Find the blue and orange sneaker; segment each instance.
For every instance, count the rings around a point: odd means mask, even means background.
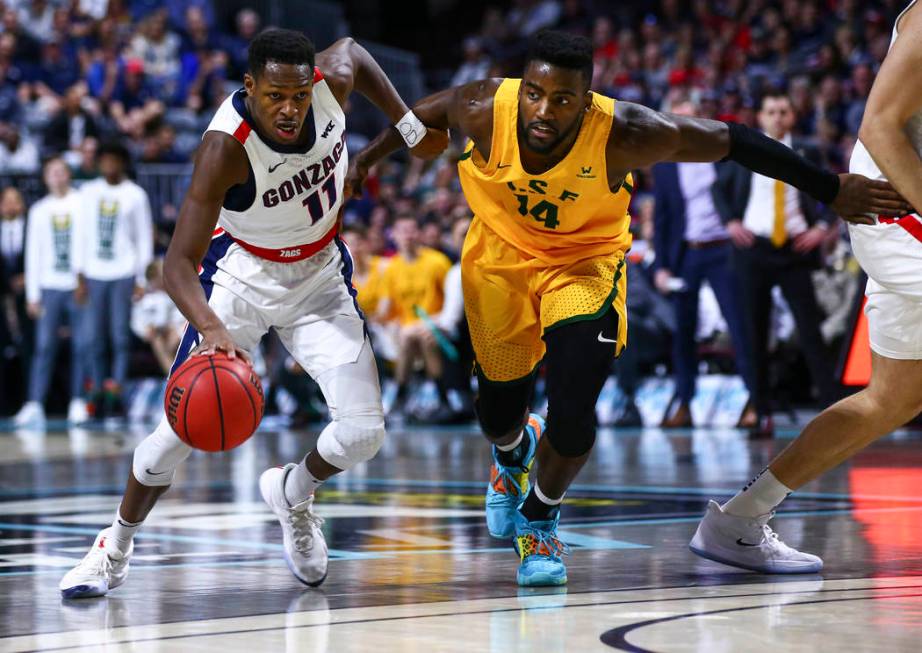
[[[529,473],[534,460],[538,441],[545,427],[544,419],[536,414],[530,414],[524,432],[530,443],[528,452],[520,467],[509,467],[502,465],[498,460],[496,447],[492,446],[493,462],[490,472],[490,481],[488,485],[486,497],[486,516],[489,533],[494,537],[506,539],[511,538],[515,531],[513,514],[530,490]]]
[[[549,520],[529,522],[519,510],[515,510],[515,537],[513,541],[514,548],[520,557],[520,564],[517,573],[517,584],[524,587],[535,586],[559,586],[568,583],[566,568],[562,560],[562,556],[569,553],[569,547],[557,538],[557,529],[560,513],[559,507],[555,507]]]

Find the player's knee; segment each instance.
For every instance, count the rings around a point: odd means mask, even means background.
[[[481,429],[488,439],[495,441],[517,432],[523,428],[527,420],[527,409],[523,411],[518,404],[487,403],[478,397],[476,403],[476,411]]]
[[[174,433],[164,419],[156,430],[141,442],[134,451],[132,470],[134,476],[143,486],[166,486],[171,484],[176,468],[191,452],[191,448],[187,445]]]
[[[547,431],[546,436],[551,446],[559,455],[569,458],[580,457],[592,450],[595,442],[597,421],[593,411],[572,411],[556,409],[549,409],[547,421]]]
[[[347,470],[374,457],[384,442],[386,432],[383,411],[379,408],[369,408],[340,414],[322,432],[318,441],[317,450],[321,457],[330,464],[342,470]]]

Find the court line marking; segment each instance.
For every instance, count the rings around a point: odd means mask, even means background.
[[[464,601],[383,606],[386,610],[418,610],[444,608],[446,603],[455,605],[455,609],[449,612],[444,611],[426,614],[414,614],[335,621],[331,619],[317,623],[246,628],[200,632],[210,626],[217,627],[244,619],[284,617],[290,613],[280,613],[263,615],[153,624],[133,628],[139,630],[164,627],[181,628],[193,628],[199,631],[181,634],[112,638],[113,631],[128,630],[132,627],[122,627],[109,630],[99,629],[88,631],[64,631],[0,638],[0,642],[38,637],[54,638],[70,634],[98,635],[104,639],[105,645],[132,644],[155,641],[181,640],[195,638],[307,629],[325,626],[330,627],[455,616],[579,608],[592,608],[619,605],[632,605],[722,599],[753,598],[803,594],[829,594],[847,592],[877,592],[868,596],[840,599],[819,600],[814,602],[832,602],[844,600],[874,600],[878,598],[897,598],[920,597],[922,593],[881,596],[880,591],[909,590],[922,589],[922,585],[898,585],[886,587],[874,586],[874,582],[882,579],[867,578],[826,582],[840,582],[871,581],[871,586],[759,592],[697,596],[660,597],[644,599],[593,602],[593,594],[597,596],[607,592],[596,592],[576,597],[576,601],[566,604],[502,607],[501,602],[517,598],[510,597]],[[36,653],[40,651],[67,651],[98,647],[101,642],[35,649],[20,649],[21,653]],[[374,608],[348,608],[328,610],[327,614],[378,609]],[[751,609],[799,604],[794,602],[753,606]],[[477,609],[480,604],[501,604],[489,609]],[[463,610],[462,603],[472,603],[476,609]],[[562,595],[547,594],[540,597],[552,599]],[[306,615],[319,616],[319,611],[307,611]],[[724,610],[737,610],[743,608],[730,608]],[[629,591],[624,589],[612,593]]]
[[[738,491],[738,487],[728,488],[703,488],[668,486],[604,485],[575,483],[568,489],[575,492],[666,495],[705,496],[734,496]],[[460,481],[429,479],[399,479],[342,477],[327,482],[328,486],[335,489],[360,490],[363,485],[393,487],[461,488],[484,489],[487,481]],[[0,499],[26,496],[33,498],[62,495],[67,496],[99,492],[120,494],[124,488],[124,484],[74,486],[42,489],[38,490],[30,488],[0,490]],[[798,491],[791,496],[795,499],[810,499],[850,501],[890,501],[917,504],[922,504],[922,497],[875,495],[854,495],[843,493],[804,492]],[[177,482],[175,489],[233,489],[237,484],[227,481],[196,482],[191,480]],[[322,500],[322,489],[319,496]]]
[[[604,644],[618,650],[630,653],[657,653],[652,649],[644,648],[630,643],[627,639],[627,634],[646,627],[668,622],[699,617],[745,611],[760,610],[778,607],[783,607],[856,601],[870,601],[893,599],[922,597],[922,593],[885,595],[874,594],[870,596],[856,597],[843,597],[805,601],[790,602],[728,608],[716,610],[694,612],[648,620],[626,625],[604,632],[600,637],[600,641]]]

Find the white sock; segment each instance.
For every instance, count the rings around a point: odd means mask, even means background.
[[[305,459],[289,472],[285,480],[285,493],[286,499],[291,506],[301,503],[313,495],[314,491],[325,481],[316,478],[308,471]]]
[[[497,449],[501,451],[507,452],[512,450],[518,446],[521,442],[524,436],[524,430],[522,430],[514,441],[506,445],[502,445],[496,444]]]
[[[143,521],[133,523],[123,519],[117,510],[116,516],[110,528],[110,533],[107,539],[106,544],[107,548],[113,548],[124,554],[128,552],[133,538],[143,523]]]
[[[769,468],[766,468],[738,493],[722,506],[723,511],[735,516],[753,518],[772,512],[792,491],[776,478]]]
[[[565,494],[557,499],[551,499],[546,496],[541,490],[536,480],[534,486],[535,496],[543,503],[547,505],[554,506],[561,504],[564,498]]]

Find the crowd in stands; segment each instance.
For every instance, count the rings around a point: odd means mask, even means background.
[[[593,90],[667,111],[686,104],[697,115],[764,127],[758,118],[765,97],[783,95],[793,117],[790,132],[834,171],[845,170],[873,77],[888,48],[892,23],[904,0],[706,0],[621,3],[585,0],[517,0],[485,11],[479,31],[458,38],[456,71],[425,71],[458,84],[488,76],[518,75],[528,38],[543,28],[564,29],[590,37],[595,49]],[[212,0],[7,0],[0,21],[0,176],[38,174],[48,158],[64,162],[74,185],[100,177],[100,144],[119,141],[127,147],[126,165],[187,162],[215,108],[243,78],[248,40],[263,26],[258,13],[242,9],[227,30],[218,29]],[[365,197],[351,202],[345,213],[345,237],[353,252],[358,300],[369,321],[384,375],[396,381],[395,411],[440,422],[471,417],[470,350],[460,297],[458,255],[471,214],[459,187],[455,163],[462,143],[455,143],[449,154],[430,164],[398,158],[380,165],[371,175]],[[676,318],[681,273],[665,268],[656,233],[663,189],[655,186],[656,171],[638,170],[631,209],[634,246],[630,255],[628,303],[632,331],[627,355],[614,366],[624,393],[633,397],[640,376],[681,367],[671,348],[679,328]],[[13,182],[0,197],[3,308],[0,333],[4,370],[6,413],[15,412],[23,399],[36,400],[27,379],[43,334],[33,321],[42,314],[26,294],[27,206]],[[147,266],[168,240],[168,229],[135,263],[130,276],[135,317],[116,320],[125,338],[135,333],[127,376],[160,374],[168,366],[181,320],[165,304],[156,264]],[[860,284],[840,222],[825,219],[811,274],[819,302],[818,327],[831,359],[849,324],[845,310]],[[740,355],[714,293],[706,289],[696,303],[695,346],[706,367],[732,372]],[[775,291],[771,347],[789,353],[785,366],[758,374],[775,387],[807,387],[794,326],[804,327]],[[266,374],[296,397],[308,397],[301,406],[317,406],[316,391],[274,342],[266,349]],[[98,411],[106,387],[110,410],[119,414],[118,393],[126,377],[114,360],[114,369],[101,371],[94,361],[87,364],[81,390]],[[410,395],[422,378],[432,380],[438,408],[420,413]],[[105,325],[94,325],[86,350],[105,356],[93,340]],[[824,381],[812,380],[825,399],[831,394]],[[157,226],[170,218],[155,211],[151,218]],[[623,423],[637,423],[629,403]],[[153,352],[144,359],[140,341],[149,342]],[[112,334],[113,352],[125,343]]]

